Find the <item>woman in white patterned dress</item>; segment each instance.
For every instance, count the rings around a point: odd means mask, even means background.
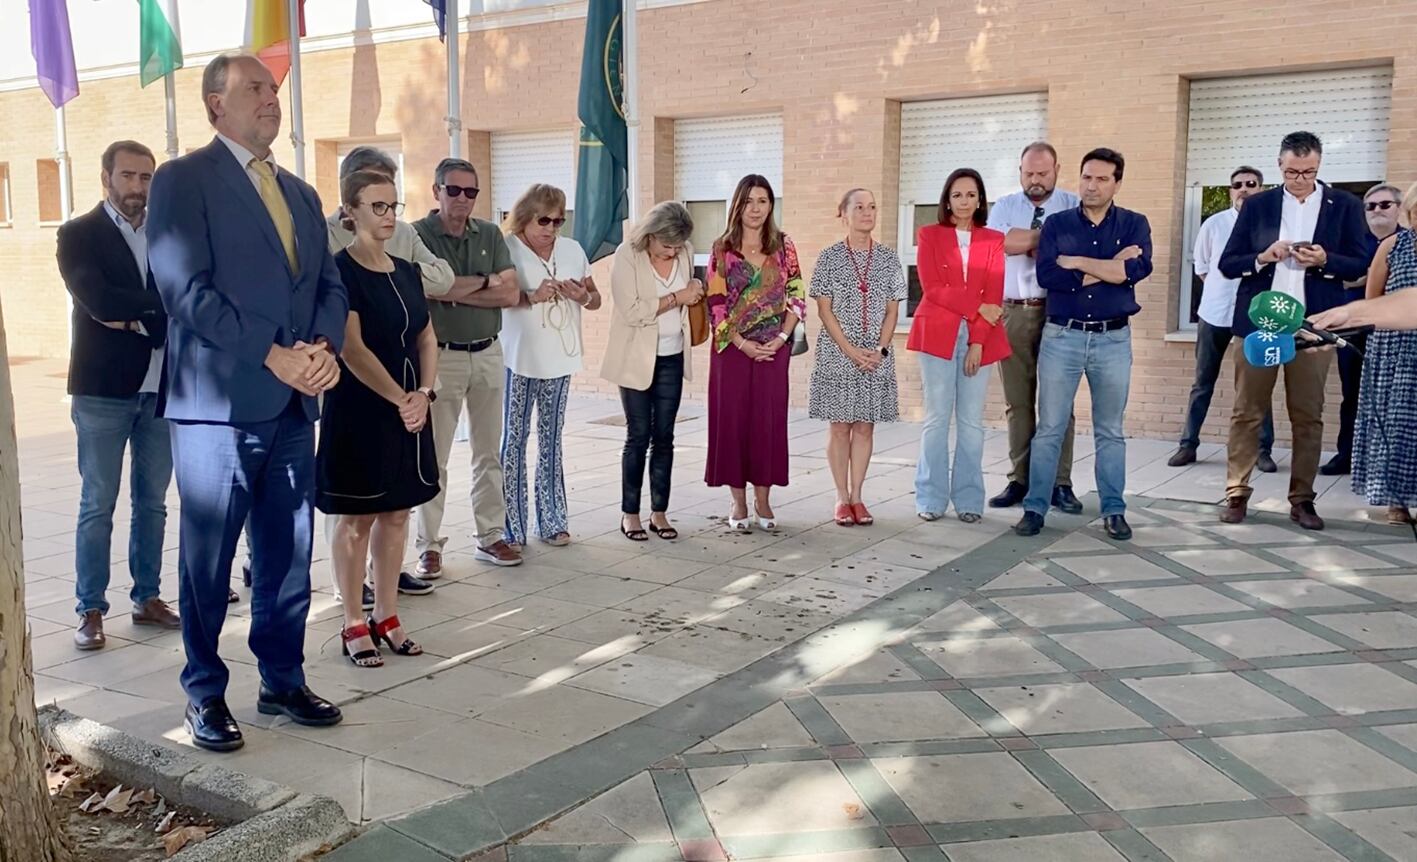
[[[845,239],[823,250],[814,268],[809,295],[815,298],[822,321],[810,386],[810,416],[831,422],[826,455],[837,490],[834,520],[839,526],[870,525],[874,519],[863,502],[862,491],[872,453],[874,424],[898,420],[898,402],[894,355],[891,347],[901,302],[907,298],[907,284],[902,264],[893,249],[875,242],[872,236],[877,220],[877,204],[871,191],[857,188],[844,195],[838,212],[848,232]]]

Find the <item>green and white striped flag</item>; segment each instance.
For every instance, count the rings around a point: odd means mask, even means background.
[[[140,80],[143,87],[183,67],[183,57],[179,39],[166,14],[160,0],[138,0],[140,8]]]

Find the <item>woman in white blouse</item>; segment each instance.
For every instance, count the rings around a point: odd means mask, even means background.
[[[507,514],[505,539],[516,547],[526,546],[528,536],[526,449],[533,407],[536,411],[538,454],[535,487],[536,529],[542,541],[560,547],[570,543],[561,443],[571,376],[583,366],[582,311],[599,309],[602,299],[591,278],[589,261],[578,242],[559,235],[565,220],[566,197],[562,189],[536,183],[517,200],[503,225],[522,295],[519,306],[504,310],[501,338],[507,370],[501,460],[504,473],[504,493]]]
[[[674,428],[684,380],[691,378],[690,337],[687,308],[703,301],[704,284],[693,276],[693,253],[689,240],[694,225],[686,208],[678,202],[663,202],[652,208],[615,252],[611,274],[612,314],[609,340],[601,376],[619,386],[626,419],[627,435],[622,457],[622,533],[632,541],[648,541],[648,535],[639,515],[647,451],[652,509],[647,529],[663,539],[678,538],[667,517],[671,485]]]

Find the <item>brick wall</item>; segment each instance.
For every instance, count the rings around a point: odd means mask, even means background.
[[[641,12],[640,206],[672,196],[673,119],[779,110],[784,116],[784,219],[808,269],[822,248],[841,237],[834,206],[844,188],[873,187],[881,205],[880,239],[895,242],[901,100],[1047,90],[1050,136],[1063,155],[1063,186],[1075,186],[1076,160],[1090,146],[1110,145],[1128,156],[1128,172],[1118,202],[1149,215],[1155,240],[1155,275],[1138,290],[1144,310],[1136,321],[1129,433],[1144,436],[1176,435],[1193,366],[1193,346],[1164,339],[1175,326],[1189,78],[1392,62],[1394,68],[1389,176],[1403,184],[1417,177],[1417,151],[1405,144],[1417,137],[1417,45],[1391,36],[1417,29],[1417,5],[1408,0],[1290,0],[1281,11],[1245,0],[1150,0],[1125,6],[1022,0],[964,5],[875,0],[850,4],[789,0],[773,3],[717,0]],[[332,208],[336,141],[397,136],[403,143],[409,213],[420,216],[431,205],[431,170],[447,149],[444,55],[441,44],[431,39],[308,54],[304,57],[307,170]],[[466,34],[461,68],[464,151],[483,177],[478,215],[491,212],[490,131],[574,126],[583,18]],[[53,228],[38,226],[35,161],[53,156],[53,112],[37,90],[0,93],[0,161],[10,165],[14,221],[0,232],[0,258],[7,276],[0,286],[13,354],[61,355],[67,350],[64,293],[53,264]],[[162,88],[139,89],[134,78],[88,81],[68,113],[76,212],[88,210],[99,198],[98,156],[109,140],[129,136],[163,149]],[[198,95],[200,68],[178,73],[179,131],[184,151],[210,138]],[[607,311],[587,316],[588,369],[575,380],[580,391],[613,392],[596,374],[607,334]],[[909,360],[900,363],[903,408],[912,416],[920,410],[918,374]],[[793,402],[805,405],[810,356],[793,369]],[[688,397],[702,398],[708,360],[700,349]],[[1232,402],[1230,386],[1220,386],[1211,414],[1226,417]],[[995,380],[988,415],[996,422],[1003,412]],[[289,139],[280,140],[276,158],[291,164]],[[1207,426],[1213,440],[1225,427],[1218,417]],[[1078,419],[1088,426],[1085,386]],[[1337,402],[1337,374],[1332,375],[1330,401]]]

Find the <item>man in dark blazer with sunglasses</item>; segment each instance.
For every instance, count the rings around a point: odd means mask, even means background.
[[[1283,185],[1254,196],[1244,205],[1219,264],[1225,277],[1240,279],[1232,326],[1234,337],[1243,338],[1255,330],[1247,312],[1253,297],[1268,289],[1284,293],[1304,304],[1307,315],[1321,312],[1346,303],[1344,283],[1364,275],[1369,263],[1362,206],[1355,196],[1318,181],[1323,145],[1312,132],[1289,133],[1281,143],[1278,163]],[[1284,368],[1286,402],[1293,430],[1293,455],[1288,496],[1291,520],[1308,530],[1322,530],[1325,524],[1316,511],[1314,483],[1323,446],[1324,390],[1333,352],[1306,349]],[[1245,519],[1251,490],[1249,481],[1257,460],[1260,426],[1270,407],[1280,368],[1251,366],[1240,354],[1236,358],[1236,400],[1228,442],[1227,491],[1220,518],[1223,523],[1240,523]]]

